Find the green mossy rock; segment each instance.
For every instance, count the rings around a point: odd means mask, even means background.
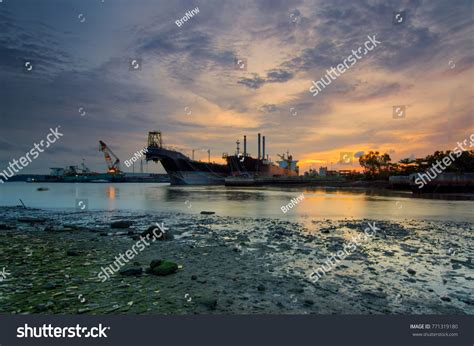
[[[175,263],[170,261],[164,260],[160,261],[152,261],[151,265],[150,266],[150,273],[156,275],[160,276],[164,276],[175,273],[178,269],[178,265]]]

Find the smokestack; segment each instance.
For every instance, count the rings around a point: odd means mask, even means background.
[[[246,139],[246,135],[244,135],[244,145],[243,152],[244,150],[243,156],[246,157],[247,155],[246,149],[247,145]]]
[[[262,159],[265,159],[265,136],[263,136],[262,141]]]
[[[258,133],[258,160],[260,159],[261,155],[261,135],[262,134]]]

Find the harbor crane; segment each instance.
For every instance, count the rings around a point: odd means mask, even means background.
[[[108,173],[112,174],[116,174],[121,173],[120,164],[120,160],[104,142],[100,140],[99,143],[100,143],[99,150],[103,152],[104,154],[105,160],[108,167]],[[116,161],[112,162],[112,157]]]

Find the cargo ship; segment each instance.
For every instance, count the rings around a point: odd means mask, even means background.
[[[124,180],[124,176],[121,172],[119,173],[99,173],[90,171],[83,162],[82,167],[74,166],[69,166],[65,168],[61,168],[55,167],[51,168],[50,179],[57,182],[121,182]]]
[[[269,156],[265,152],[265,136],[258,135],[258,154],[257,158],[253,158],[247,151],[247,139],[244,135],[243,152],[240,151],[240,140],[236,141],[237,147],[236,152],[231,155],[223,153],[222,158],[226,160],[226,164],[210,163],[210,150],[208,162],[198,161],[191,158],[177,150],[163,146],[161,132],[157,131],[153,131],[148,133],[148,143],[146,155],[146,161],[161,162],[169,177],[172,185],[199,185],[224,184],[227,177],[240,177],[244,178],[261,177],[298,176],[298,171],[297,160],[293,160],[292,156],[288,152],[286,157],[283,155],[278,155],[283,159],[276,165],[270,161]]]

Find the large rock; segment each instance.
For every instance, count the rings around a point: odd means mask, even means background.
[[[17,219],[19,220],[17,221],[24,223],[29,223],[33,224],[38,223],[44,223],[48,220],[43,218],[29,217],[21,217]]]
[[[215,214],[215,212],[211,211],[201,211],[200,214],[205,215],[211,215]]]
[[[125,269],[121,269],[119,273],[124,276],[138,276],[142,274],[142,268],[127,268]]]
[[[198,297],[196,300],[197,303],[205,307],[209,310],[216,310],[217,306],[217,299],[211,296],[206,296],[202,297]]]
[[[120,220],[122,221],[117,221],[112,223],[111,226],[111,228],[119,229],[123,229],[128,228],[134,223],[132,221]]]
[[[151,275],[152,274],[160,276],[164,276],[169,275],[175,273],[178,269],[178,265],[175,263],[170,261],[164,260],[154,260],[150,263],[150,267],[148,271]]]
[[[163,261],[164,260],[158,259],[156,260],[152,260],[150,264],[150,269],[151,269],[155,267],[160,265]]]
[[[157,226],[156,225],[152,225],[145,231],[141,233],[141,236],[145,237],[149,234],[148,239],[152,240],[154,236],[157,240],[163,241],[161,240],[172,240],[173,236],[167,228],[164,232]]]

